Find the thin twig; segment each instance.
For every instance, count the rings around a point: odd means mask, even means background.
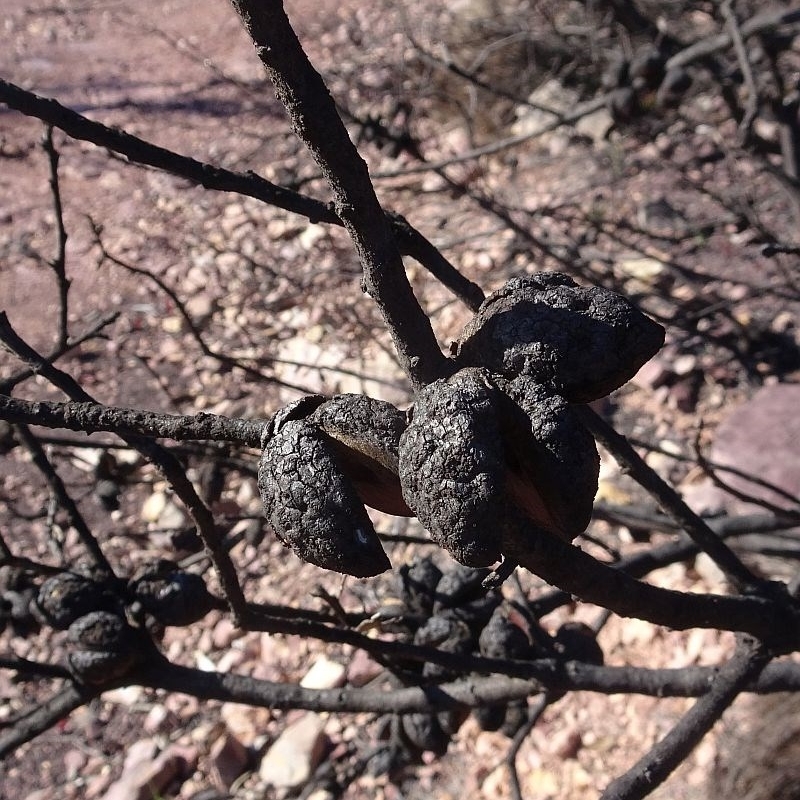
[[[58,429],[66,429],[85,433],[112,432],[123,438],[132,436],[171,439],[179,441],[192,440],[205,440],[234,442],[253,447],[259,447],[265,422],[229,418],[200,411],[195,415],[177,415],[107,406],[93,402],[64,402],[28,401],[0,395],[0,417],[9,421]]]
[[[58,170],[60,154],[56,148],[53,139],[53,125],[46,125],[42,145],[48,156],[49,170],[49,182],[53,203],[56,226],[56,252],[54,257],[49,263],[56,276],[58,288],[58,304],[57,347],[62,349],[66,347],[69,338],[68,329],[68,296],[70,281],[66,275],[66,245],[68,236],[65,228]]]
[[[343,225],[342,221],[326,203],[272,183],[251,171],[243,173],[229,170],[176,153],[118,129],[107,127],[61,105],[57,101],[39,96],[0,78],[0,101],[19,112],[39,119],[62,130],[74,139],[90,142],[125,157],[129,162],[153,167],[185,179],[208,190],[232,192],[259,200],[265,203],[305,217],[309,222]],[[457,297],[473,309],[481,291],[479,287],[460,273],[424,236],[401,217],[389,214],[388,219],[402,253],[415,259]]]
[[[670,70],[680,67],[684,67],[731,45],[731,37],[730,32],[722,32],[714,36],[710,36],[692,44],[670,58],[665,65],[665,70]],[[786,9],[771,9],[752,17],[741,25],[740,29],[743,39],[786,25],[791,25],[800,22],[800,8],[793,7]]]
[[[0,737],[0,760],[21,745],[31,740],[54,725],[73,711],[97,696],[97,692],[70,682],[66,687],[38,706]]]
[[[547,693],[543,693],[528,711],[526,721],[514,736],[504,759],[505,764],[509,773],[510,787],[513,800],[523,800],[523,796],[516,764],[516,760],[522,745],[533,729],[552,700]]]
[[[440,349],[428,318],[414,295],[406,275],[399,249],[386,216],[378,201],[365,163],[353,145],[323,79],[310,63],[279,1],[231,0],[253,41],[259,57],[275,87],[276,93],[288,112],[295,132],[304,143],[322,171],[333,193],[335,210],[350,235],[362,265],[364,289],[376,303],[391,335],[402,367],[416,389],[449,373],[448,362]]]
[[[723,0],[720,10],[726,22],[736,56],[743,75],[745,84],[748,94],[745,104],[745,112],[738,126],[739,141],[742,146],[746,145],[750,139],[752,126],[758,113],[759,105],[759,95],[742,34],[731,0]]]
[[[93,231],[95,243],[98,247],[102,258],[130,273],[145,277],[157,285],[160,290],[166,294],[175,306],[178,313],[185,323],[191,336],[200,348],[204,355],[227,367],[240,369],[255,380],[272,383],[305,394],[311,393],[308,388],[287,382],[273,375],[269,375],[237,359],[220,352],[210,347],[192,318],[189,314],[184,303],[175,291],[159,276],[148,270],[134,265],[114,255],[107,250],[101,236],[101,229],[93,219],[88,218]]]
[[[114,323],[121,316],[117,310],[103,316],[85,332],[74,338],[70,338],[64,346],[54,348],[51,352],[44,356],[44,360],[49,363],[53,363],[76,347],[100,335],[103,329]],[[14,387],[35,375],[31,368],[25,368],[0,382],[0,394],[11,394]]]
[[[185,505],[197,528],[198,533],[216,571],[237,625],[245,606],[245,599],[233,563],[223,545],[220,533],[216,527],[212,512],[199,496],[178,459],[166,449],[154,442],[141,436],[124,434],[120,437],[158,467],[175,493]],[[22,360],[77,403],[95,403],[94,399],[68,374],[48,363],[16,333],[5,314],[0,312],[0,340]]]
[[[17,433],[30,454],[33,462],[42,474],[50,487],[58,504],[66,513],[70,523],[88,552],[95,565],[110,576],[114,574],[113,569],[88,526],[76,504],[70,495],[63,481],[47,457],[44,449],[26,424],[17,424]]]
[[[625,471],[655,498],[662,507],[719,566],[734,586],[741,590],[749,590],[760,586],[764,583],[749,570],[733,552],[714,532],[683,500],[677,492],[649,467],[622,435],[618,433],[587,406],[576,406],[583,422],[597,440],[601,442]]]
[[[732,659],[721,669],[705,695],[698,701],[665,738],[658,743],[626,773],[613,781],[601,796],[601,800],[638,800],[644,797],[665,780],[669,775],[689,754],[748,683],[754,679],[769,661],[769,653],[760,643],[751,641],[741,642]]]

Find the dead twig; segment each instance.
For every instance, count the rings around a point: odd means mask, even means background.
[[[750,140],[752,126],[758,113],[759,107],[759,93],[754,79],[749,57],[745,46],[743,37],[731,0],[724,0],[720,7],[720,11],[725,19],[736,56],[744,78],[747,95],[743,118],[739,121],[738,132],[740,144],[745,147]]]
[[[692,708],[663,740],[658,743],[626,773],[613,781],[601,796],[601,800],[637,800],[644,797],[665,780],[669,775],[689,754],[747,684],[758,675],[770,659],[769,653],[760,643],[749,640],[740,640],[739,645],[732,659],[720,669],[707,694],[698,700]]]
[[[197,527],[197,531],[214,566],[234,617],[237,623],[245,607],[245,599],[233,564],[223,545],[211,511],[201,499],[178,459],[170,452],[156,443],[137,435],[122,434],[121,438],[159,467],[175,493],[184,504]],[[48,363],[15,332],[4,312],[0,314],[0,340],[18,357],[76,402],[95,404],[94,400],[71,376]]]

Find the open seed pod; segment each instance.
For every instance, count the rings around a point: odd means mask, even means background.
[[[308,418],[329,437],[332,452],[355,487],[363,503],[386,513],[403,516],[413,515],[403,498],[398,473],[398,451],[400,438],[406,426],[405,415],[389,403],[358,394],[344,394],[335,396],[321,404]]]
[[[512,502],[539,526],[569,541],[586,529],[591,518],[594,498],[598,488],[599,458],[593,437],[580,422],[574,409],[561,397],[552,393],[551,389],[523,376],[503,384],[504,398],[500,415],[507,467],[505,478],[506,491]]]
[[[390,564],[358,494],[332,449],[329,437],[308,419],[295,419],[286,414],[265,436],[259,468],[258,482],[266,516],[277,536],[302,559],[323,568],[360,577],[373,576],[390,568]]]
[[[499,393],[491,384],[484,370],[466,368],[446,380],[438,380],[425,387],[416,397],[411,421],[400,439],[400,479],[405,500],[437,543],[449,551],[456,560],[468,566],[486,566],[500,559],[499,537],[496,528],[503,516],[500,512],[504,466],[503,448],[495,409]]]
[[[634,307],[622,296],[600,287],[580,287],[568,276],[552,271],[513,278],[487,298],[454,345],[457,362],[463,366],[482,366],[510,378],[523,374],[551,387],[570,402],[587,402],[604,396],[627,382],[663,345],[664,329]]]

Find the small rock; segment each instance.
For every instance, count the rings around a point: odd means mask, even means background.
[[[125,758],[123,768],[123,772],[135,769],[139,764],[152,761],[156,756],[158,752],[158,743],[153,739],[145,739],[135,742],[126,748]]]
[[[215,307],[215,303],[213,299],[204,294],[198,294],[188,300],[185,305],[186,311],[193,322],[198,328],[202,328],[214,313]]]
[[[140,512],[140,516],[143,521],[154,523],[158,520],[160,516],[167,504],[167,495],[163,492],[153,492],[144,503]]]
[[[170,723],[175,722],[175,717],[164,705],[154,705],[150,710],[146,716],[143,724],[143,728],[145,732],[152,735],[169,727]]]
[[[617,264],[618,268],[627,276],[641,281],[646,284],[652,284],[665,269],[664,264],[660,261],[651,257],[637,257],[620,260]]]
[[[172,745],[155,758],[143,760],[139,757],[135,761],[126,757],[126,765],[119,780],[112,784],[104,796],[102,800],[145,800],[159,795],[173,782],[187,777],[194,770],[198,756],[197,750],[193,748],[180,747]]]
[[[326,746],[326,739],[324,735],[324,720],[317,713],[307,713],[294,723],[288,726],[268,750],[261,763],[259,774],[264,781],[277,788],[295,788],[302,785],[309,779],[321,760]]]
[[[229,789],[247,767],[250,759],[250,755],[245,745],[228,732],[215,741],[209,755],[214,783],[220,789],[225,791]]]
[[[307,800],[335,800],[335,795],[330,791],[324,788],[320,788],[308,795]]]
[[[356,650],[350,662],[347,672],[347,680],[349,684],[357,688],[364,686],[372,681],[383,672],[383,667],[375,661],[363,650]]]
[[[231,620],[227,618],[222,618],[214,628],[212,636],[212,644],[215,649],[220,650],[227,650],[235,639],[242,635],[242,631],[235,626]]]
[[[63,759],[64,763],[65,775],[68,780],[72,781],[80,775],[87,762],[87,757],[81,750],[73,749],[66,752]]]
[[[675,374],[682,377],[688,375],[696,369],[697,365],[697,359],[695,355],[689,353],[685,353],[675,358],[672,365],[672,369]]]
[[[657,356],[643,365],[632,379],[633,383],[644,389],[654,390],[664,385],[669,381],[672,371],[669,365],[661,358]]]
[[[614,123],[611,113],[605,108],[601,108],[594,112],[583,117],[576,122],[575,128],[578,133],[588,137],[596,144],[603,142]]]
[[[178,315],[174,315],[163,318],[161,322],[162,330],[167,333],[176,334],[182,330],[183,318]]]
[[[300,684],[303,688],[314,689],[329,689],[339,687],[343,685],[345,680],[346,667],[323,656],[316,660],[312,666],[300,682]]]
[[[248,746],[252,745],[258,735],[265,731],[272,718],[272,714],[269,709],[251,707],[241,704],[228,702],[222,705],[220,709],[220,717],[227,727],[230,735],[235,736],[239,741]]]
[[[40,789],[32,792],[25,796],[24,800],[52,800],[54,795],[52,789]]]

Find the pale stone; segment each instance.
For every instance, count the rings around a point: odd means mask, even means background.
[[[321,656],[315,662],[300,682],[300,684],[303,688],[314,689],[329,689],[339,687],[345,683],[346,667],[338,662],[333,661],[325,656]]]
[[[619,260],[616,265],[622,273],[630,277],[635,278],[647,284],[652,283],[665,269],[664,263],[657,259],[649,257],[637,257]]]
[[[140,512],[140,517],[146,522],[150,522],[155,523],[166,506],[167,502],[167,497],[165,493],[161,492],[153,492],[145,501]]]
[[[294,723],[288,726],[268,750],[261,763],[259,773],[261,779],[276,788],[296,788],[307,782],[320,762],[325,748],[324,721],[320,715],[313,713],[307,713]]]

